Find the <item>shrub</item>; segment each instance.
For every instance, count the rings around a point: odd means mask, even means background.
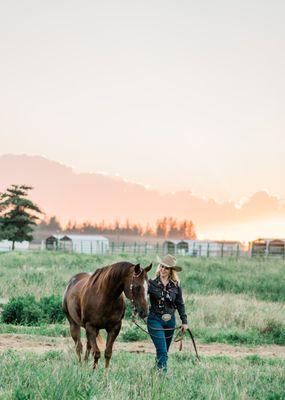
[[[62,304],[60,296],[58,296],[52,295],[52,296],[40,298],[39,305],[41,309],[42,313],[42,319],[44,322],[51,323],[56,323],[61,322],[65,319],[65,315],[62,308]]]
[[[125,329],[122,334],[122,339],[127,342],[135,341],[139,341],[145,339],[146,339],[146,333],[145,333],[142,331],[136,326],[132,326]]]
[[[11,299],[8,303],[3,306],[2,319],[4,323],[16,324],[30,325],[39,324],[41,317],[41,310],[33,295],[27,295],[29,296],[24,296]]]
[[[265,327],[261,328],[260,332],[262,335],[270,337],[273,343],[280,345],[284,345],[285,343],[285,326],[279,321],[277,321],[273,319],[267,319]]]
[[[33,295],[26,295],[28,296],[15,297],[10,299],[8,303],[3,306],[2,319],[3,322],[8,324],[23,325],[37,325],[41,323],[51,323],[62,322],[65,317],[62,309],[61,300],[59,296],[53,296],[43,297],[38,303]]]

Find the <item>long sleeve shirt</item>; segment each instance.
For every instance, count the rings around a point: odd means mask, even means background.
[[[183,324],[187,324],[187,316],[185,312],[185,307],[183,299],[181,286],[177,283],[170,281],[165,288],[159,277],[149,281],[149,286],[148,291],[150,299],[150,313],[158,314],[159,315],[167,314],[174,315],[176,308]]]

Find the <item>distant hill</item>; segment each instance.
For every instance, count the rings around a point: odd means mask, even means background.
[[[172,216],[179,219],[191,219],[199,230],[206,230],[224,224],[235,224],[245,223],[263,218],[272,218],[285,217],[285,206],[276,196],[271,196],[264,191],[255,193],[238,209],[233,202],[219,203],[212,199],[205,200],[194,195],[188,191],[171,194],[161,194],[155,190],[149,190],[139,184],[129,183],[117,178],[94,173],[75,173],[71,168],[40,156],[18,155],[7,154],[0,156],[0,192],[11,184],[31,184],[34,188],[31,194],[32,199],[44,210],[47,215],[56,215],[64,224],[69,220],[74,220],[78,222],[89,221],[104,221],[113,222],[116,218],[123,222],[128,218],[132,221],[144,223],[154,221],[158,218],[165,216]]]

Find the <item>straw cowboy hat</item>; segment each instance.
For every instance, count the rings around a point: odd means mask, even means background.
[[[159,263],[160,264],[168,268],[170,268],[178,272],[182,271],[182,268],[176,265],[176,258],[173,256],[169,254],[165,255],[162,260],[159,256],[157,256],[157,260]]]

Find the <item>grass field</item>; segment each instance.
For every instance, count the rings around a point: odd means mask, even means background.
[[[256,345],[268,343],[285,344],[285,310],[284,306],[285,292],[285,263],[279,261],[233,260],[197,259],[180,257],[179,263],[184,268],[180,276],[190,323],[197,337],[204,342],[219,342]],[[33,253],[13,253],[0,254],[0,302],[5,302],[11,297],[15,295],[19,296],[33,294],[38,298],[53,294],[62,295],[67,282],[71,276],[80,271],[92,271],[101,266],[120,260],[128,260],[146,265],[152,260],[148,258],[123,255],[118,257],[112,256],[107,257],[72,254],[66,254],[43,252]],[[61,335],[65,328],[54,329],[47,326],[47,330],[57,332]],[[0,329],[2,333],[11,331],[11,327],[6,327],[2,325]],[[149,275],[154,274],[155,268]]]
[[[107,376],[102,368],[93,373],[89,365],[78,366],[75,357],[58,352],[51,352],[38,356],[31,353],[21,356],[14,352],[8,351],[1,355],[0,361],[1,365],[0,376],[1,382],[0,399],[26,400],[31,399],[56,400],[71,399],[115,400],[128,399],[136,400],[209,399],[225,400],[236,399],[284,399],[284,364],[279,360],[267,360],[253,356],[238,361],[225,357],[210,357],[203,359],[201,364],[194,363],[192,359],[177,352],[170,361],[169,366],[171,370],[166,376],[160,375],[153,371],[153,357],[149,355],[136,355],[120,352],[115,353],[112,362],[112,368]]]
[[[169,372],[165,378],[153,373],[153,356],[148,354],[134,354],[115,352],[113,357],[109,377],[104,375],[103,368],[93,374],[89,366],[78,366],[74,355],[55,351],[40,355],[24,353],[20,354],[8,349],[0,357],[0,399],[97,399],[188,399],[285,399],[284,389],[285,385],[284,360],[277,358],[269,359],[253,356],[238,360],[225,357],[204,357],[201,364],[195,364],[188,353],[175,353],[170,356]],[[271,344],[285,345],[285,310],[284,306],[285,292],[285,265],[283,261],[263,261],[243,259],[238,260],[222,259],[200,259],[181,257],[177,263],[183,267],[183,271],[180,275],[189,321],[195,336],[199,342],[211,343],[216,342],[248,346]],[[38,300],[45,296],[61,295],[70,277],[80,271],[92,271],[99,267],[121,260],[139,262],[146,267],[152,260],[148,257],[128,255],[112,256],[95,256],[46,252],[15,253],[0,254],[0,307],[13,297],[34,294]],[[52,336],[69,336],[67,323],[49,325],[25,326],[0,323],[0,334],[9,333]],[[129,320],[125,320],[119,340],[146,339],[146,335],[134,328]],[[154,276],[154,269],[149,275]]]

